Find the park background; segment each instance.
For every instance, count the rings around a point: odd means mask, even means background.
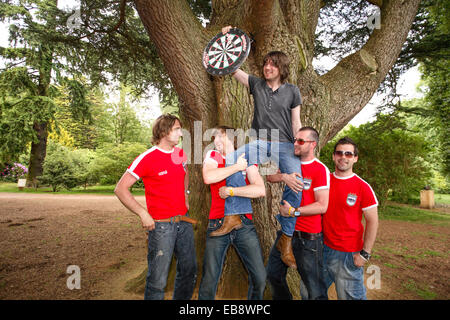
[[[369,290],[368,297],[374,299],[448,299],[449,231],[449,120],[448,59],[449,3],[445,1],[408,1],[403,7],[394,1],[264,1],[264,5],[249,1],[172,1],[163,4],[155,1],[85,1],[43,1],[6,1],[1,3],[0,20],[10,33],[1,42],[0,107],[0,226],[1,232],[0,299],[141,299],[145,272],[146,241],[137,218],[125,209],[112,194],[115,184],[135,157],[151,146],[151,122],[161,113],[174,113],[182,119],[188,132],[192,132],[194,121],[201,121],[205,129],[221,123],[248,129],[251,119],[252,104],[247,91],[240,89],[228,76],[221,79],[208,77],[201,64],[201,52],[208,41],[223,25],[232,24],[245,29],[254,39],[252,51],[243,69],[258,75],[258,62],[267,49],[282,48],[293,58],[290,82],[297,83],[304,97],[302,124],[316,126],[321,133],[320,158],[332,170],[331,149],[336,139],[345,135],[352,137],[360,146],[360,159],[354,170],[373,186],[380,203],[380,227],[371,264],[380,268],[382,287]],[[190,164],[193,215],[201,221],[196,230],[200,276],[205,229],[210,196],[208,188],[201,183],[200,164]],[[269,198],[254,201],[256,222],[266,259],[277,228],[273,215],[281,187],[267,185]],[[246,296],[247,274],[232,248],[228,254],[218,293],[219,298],[242,298]],[[66,283],[69,265],[81,266],[81,289],[69,290]],[[435,191],[435,207],[421,210],[419,194],[425,188]],[[298,274],[290,271],[289,280],[294,295],[298,298]],[[132,191],[144,203],[142,184],[137,184]],[[20,191],[16,185],[19,178],[27,178],[27,187]],[[180,29],[176,21],[186,25]]]

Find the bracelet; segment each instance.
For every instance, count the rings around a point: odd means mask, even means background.
[[[234,192],[232,187],[229,187],[229,193],[232,198],[234,196]]]
[[[293,217],[295,216],[291,214],[291,209],[295,209],[294,210],[296,209],[292,207],[290,207],[288,211],[288,215],[291,217]]]

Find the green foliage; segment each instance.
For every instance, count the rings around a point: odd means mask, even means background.
[[[67,189],[71,189],[77,186],[78,182],[76,178],[75,165],[73,158],[69,149],[49,140],[47,151],[47,155],[43,167],[43,175],[39,179],[40,182],[45,185],[51,185],[53,192],[55,192],[62,187]]]
[[[421,135],[407,131],[404,124],[392,115],[385,115],[379,114],[375,122],[364,124],[357,128],[351,126],[342,132],[321,150],[321,159],[330,169],[335,167],[332,161],[332,154],[334,146],[338,139],[344,136],[348,136],[354,140],[359,149],[359,156],[358,161],[354,166],[354,171],[371,185],[374,190],[381,205],[385,203],[390,193],[399,201],[405,201],[409,198],[410,194],[417,193],[426,185],[430,184],[431,174],[428,163],[431,149],[429,145]]]
[[[38,87],[25,67],[17,67],[1,72],[0,78],[0,162],[7,162],[16,156],[26,151],[27,144],[32,141],[37,142],[37,135],[33,128],[34,123],[45,123],[54,120],[54,114],[57,108],[52,98],[45,96],[37,95]]]
[[[127,168],[137,156],[147,150],[148,146],[138,143],[131,143],[127,142],[120,145],[107,145],[102,148],[97,150],[98,155],[92,165],[91,174],[99,180],[101,184],[116,184]]]

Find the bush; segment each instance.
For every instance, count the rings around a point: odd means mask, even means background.
[[[43,166],[43,175],[39,177],[39,181],[43,184],[52,186],[53,193],[57,191],[62,187],[63,187],[69,190],[77,186],[78,182],[75,173],[75,165],[71,154],[68,148],[64,147],[53,141],[49,140],[46,157]]]
[[[90,172],[101,184],[116,184],[128,167],[136,157],[148,149],[146,145],[138,143],[130,143],[126,142],[117,146],[115,145],[110,145],[97,150],[97,156],[92,165]],[[136,185],[137,187],[142,186],[142,182],[140,185]]]
[[[1,180],[2,180],[6,182],[17,182],[18,179],[21,179],[26,178],[26,174],[28,173],[28,170],[26,166],[20,163],[15,163],[12,165],[6,165],[5,167],[0,173]]]

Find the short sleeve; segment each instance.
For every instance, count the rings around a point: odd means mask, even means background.
[[[130,165],[127,169],[127,173],[128,172],[134,176],[135,178],[139,180],[141,178],[149,175],[149,170],[150,166],[146,165],[147,161],[149,160],[149,156],[147,152],[145,152],[137,157]]]
[[[293,85],[293,92],[294,96],[293,101],[291,107],[291,109],[293,109],[298,106],[302,104],[302,100],[299,88],[297,86]]]
[[[378,206],[378,202],[375,193],[371,187],[368,183],[364,182],[363,185],[363,195],[361,203],[361,206],[363,211],[368,210],[374,207]]]
[[[325,165],[319,164],[321,165],[318,165],[317,173],[312,186],[314,191],[320,190],[323,189],[329,189],[330,187],[330,173],[328,169]]]

